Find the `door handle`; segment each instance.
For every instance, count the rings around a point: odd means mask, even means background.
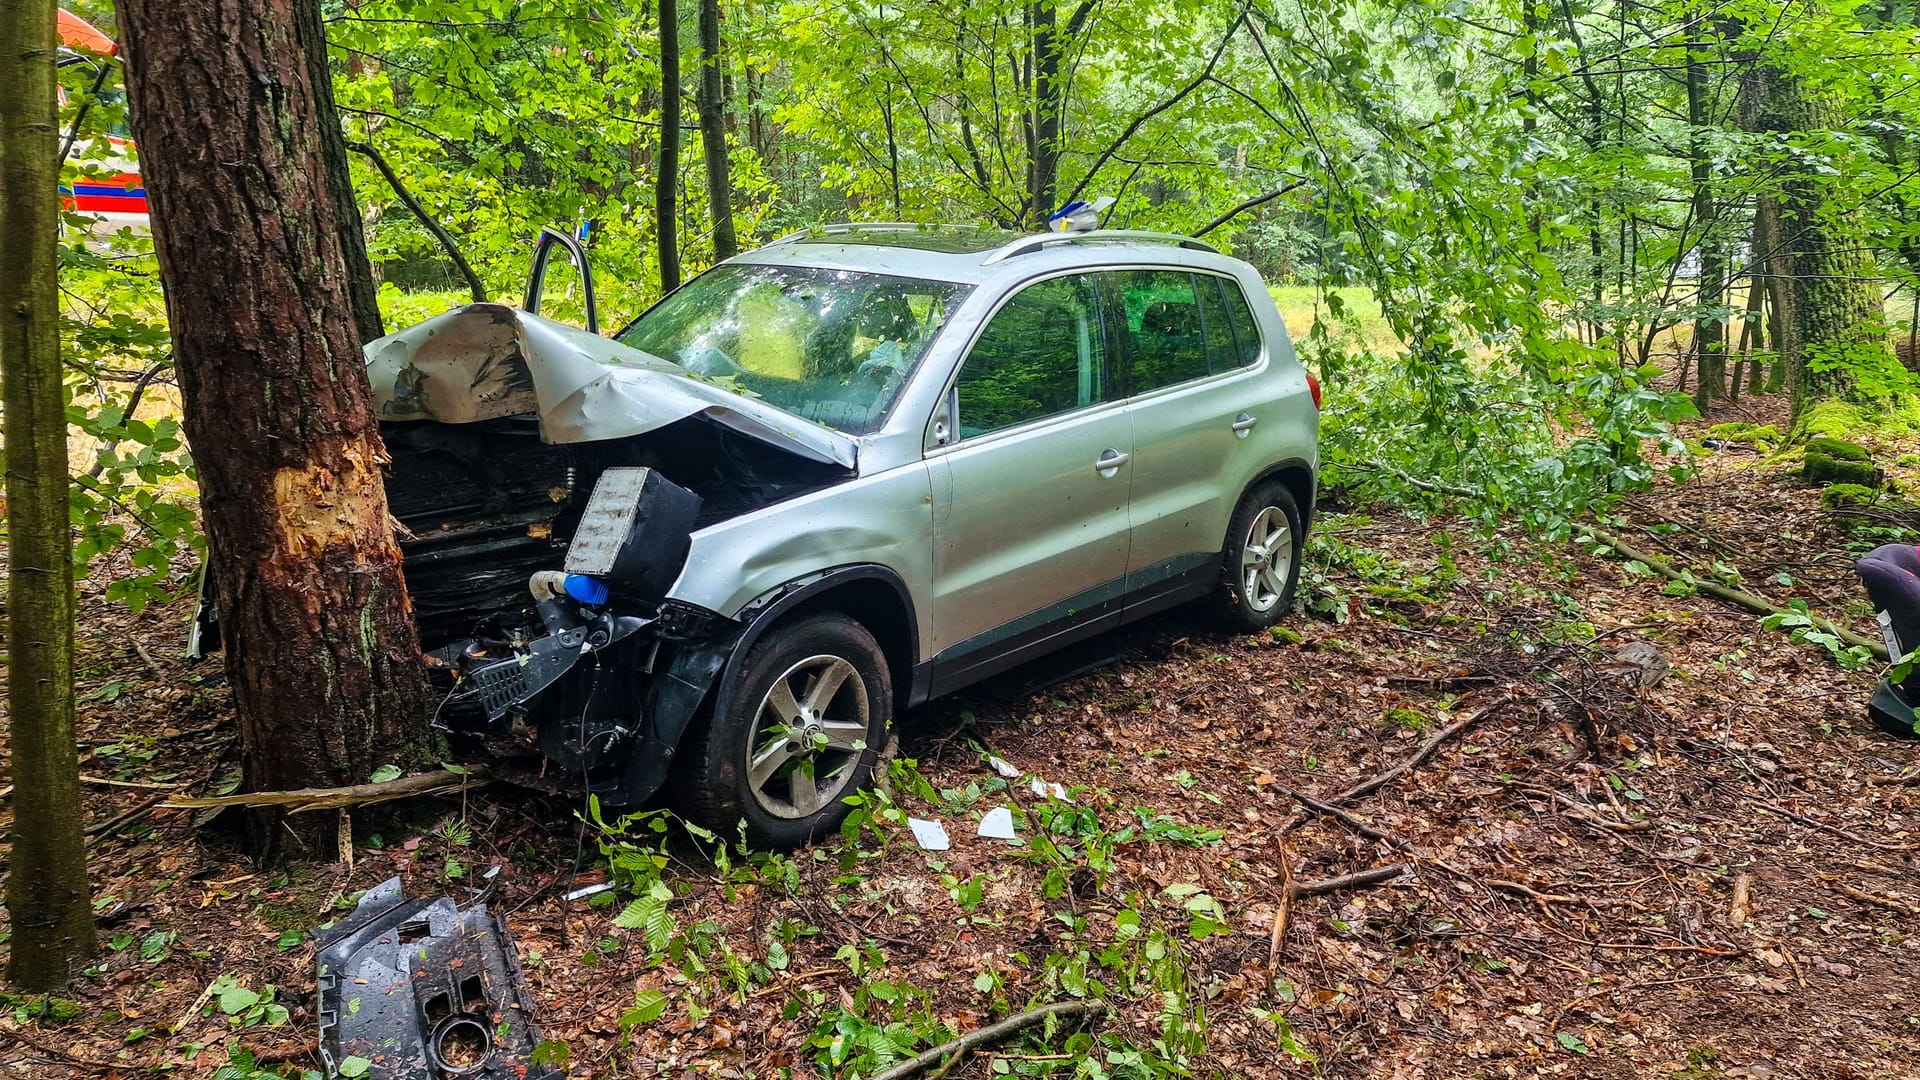
[[[1095,468],[1102,476],[1111,477],[1117,471],[1118,467],[1126,463],[1130,458],[1129,454],[1113,448],[1108,448],[1102,452],[1095,464]]]
[[[1244,439],[1257,422],[1257,418],[1245,412],[1241,412],[1235,418],[1231,425],[1231,429]]]

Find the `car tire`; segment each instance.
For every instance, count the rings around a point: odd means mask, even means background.
[[[773,627],[750,649],[730,690],[714,703],[709,721],[683,760],[682,809],[689,819],[730,841],[741,833],[753,847],[785,850],[799,847],[836,829],[851,808],[844,798],[868,786],[888,740],[894,696],[885,657],[871,633],[856,620],[831,611]]]
[[[1234,513],[1223,550],[1222,575],[1226,596],[1221,613],[1230,629],[1241,632],[1258,632],[1276,624],[1292,609],[1300,570],[1300,558],[1304,537],[1298,507],[1288,487],[1277,481],[1265,481],[1250,490]]]

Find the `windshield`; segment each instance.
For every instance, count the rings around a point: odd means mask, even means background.
[[[618,341],[669,361],[697,375],[720,380],[797,415],[857,436],[878,429],[912,369],[969,288],[958,284],[822,268],[734,264],[714,268],[675,291],[619,333]]]

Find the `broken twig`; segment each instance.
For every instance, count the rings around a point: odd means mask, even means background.
[[[1276,971],[1290,920],[1294,881],[1291,859],[1284,838],[1276,838],[1282,875],[1280,898],[1276,906],[1272,925],[1267,969],[1270,974]]]
[[[1054,1016],[1067,1017],[1088,1017],[1105,1014],[1108,1008],[1103,1002],[1092,1000],[1071,1000],[1042,1006],[975,1030],[874,1075],[873,1080],[897,1080],[918,1074],[948,1055],[960,1055],[970,1050],[997,1042],[1021,1030]]]
[[[1412,869],[1409,864],[1390,864],[1332,878],[1303,883],[1296,883],[1289,889],[1292,899],[1298,899],[1352,889],[1363,888],[1386,883],[1398,878]]]
[[[423,773],[382,783],[373,783],[334,788],[316,788],[285,791],[248,793],[214,797],[177,797],[160,804],[166,808],[245,807],[281,806],[288,814],[371,804],[418,796],[458,792],[487,784],[491,780],[480,766],[469,766],[462,775],[443,771]]]
[[[1340,805],[1372,793],[1422,764],[1445,742],[1467,730],[1492,713],[1512,702],[1513,698],[1510,687],[1509,696],[1479,709],[1437,733],[1405,760],[1373,778],[1327,801],[1333,805]]]

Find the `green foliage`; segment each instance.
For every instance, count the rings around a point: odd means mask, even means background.
[[[1846,670],[1864,670],[1872,663],[1873,653],[1865,647],[1845,643],[1832,629],[1831,625],[1813,616],[1804,600],[1795,599],[1788,602],[1786,612],[1767,615],[1762,620],[1762,628],[1769,630],[1785,630],[1793,642],[1814,645],[1823,649]]]

